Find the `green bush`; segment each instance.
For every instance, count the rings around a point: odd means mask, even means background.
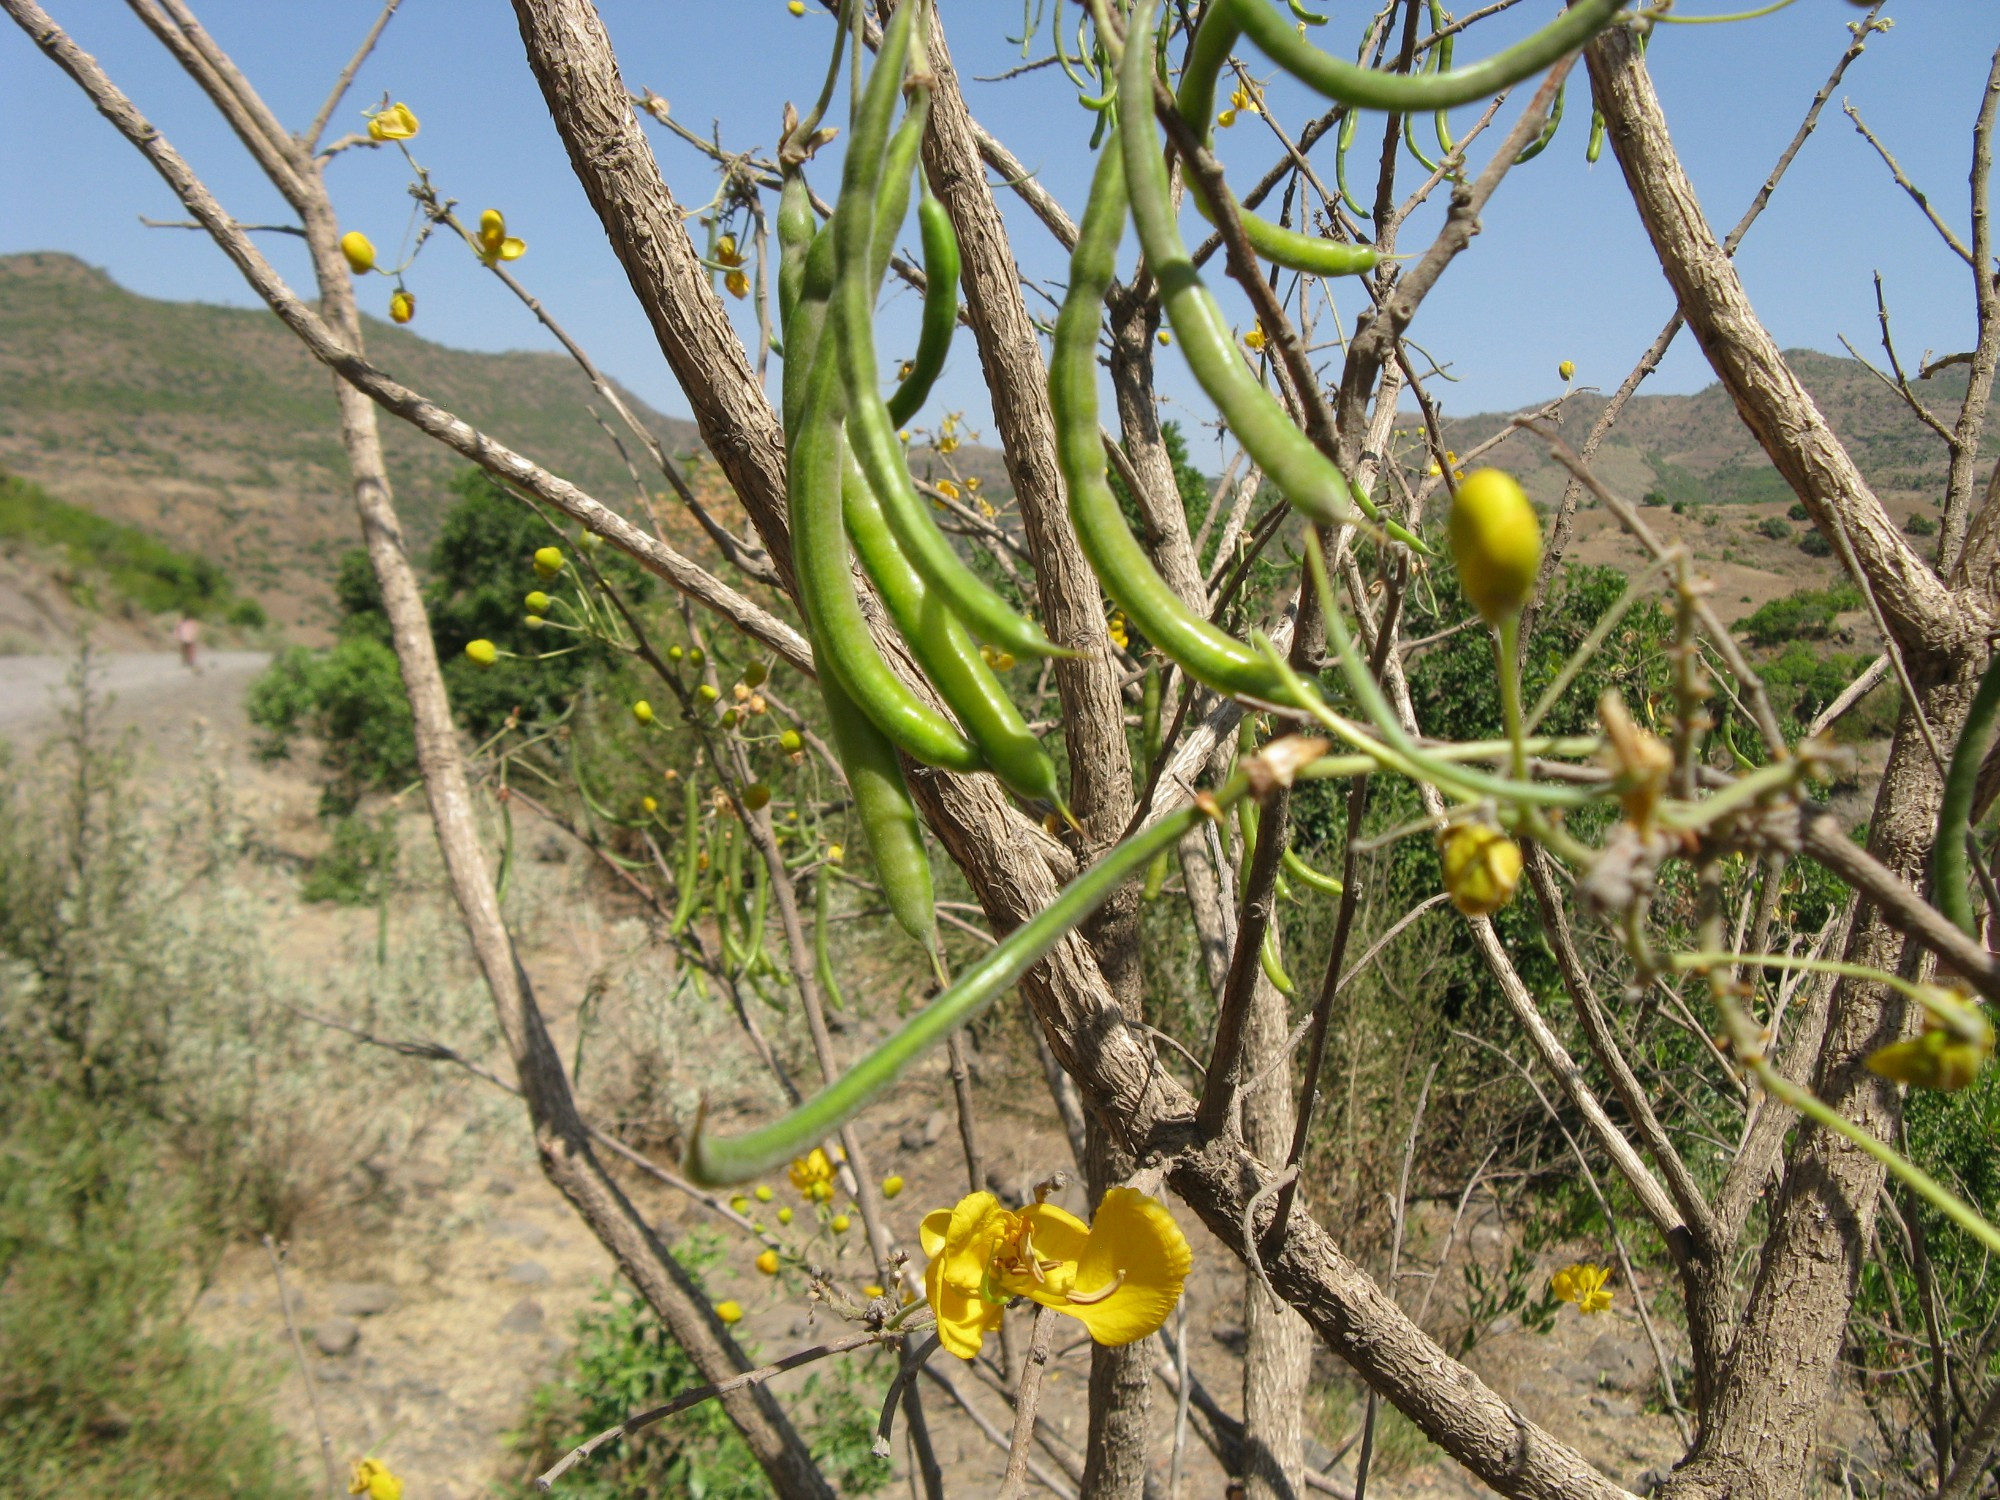
[[[1755,529],[1766,538],[1781,542],[1790,540],[1793,535],[1793,528],[1785,519],[1774,516],[1762,518]]]
[[[1804,532],[1799,541],[1800,550],[1810,557],[1820,558],[1830,556],[1832,552],[1831,544],[1818,530],[1812,529]]]
[[[295,738],[309,734],[320,743],[320,764],[328,777],[322,789],[322,812],[333,817],[350,813],[368,793],[399,789],[417,776],[414,731],[394,650],[369,634],[356,632],[324,652],[298,647],[287,649],[251,684],[246,705],[250,721],[264,731],[257,750],[267,760],[285,759]]]
[[[1907,534],[1917,537],[1931,537],[1936,535],[1939,529],[1935,520],[1920,513],[1914,513],[1906,521],[1903,528]]]
[[[1843,582],[1823,590],[1806,589],[1769,601],[1738,622],[1735,629],[1755,645],[1762,647],[1780,646],[1800,640],[1824,638],[1830,631],[1838,614],[1861,606],[1863,599],[1852,585]]]
[[[576,1340],[562,1378],[538,1388],[512,1445],[524,1464],[518,1493],[532,1493],[532,1478],[586,1438],[705,1382],[690,1359],[668,1335],[645,1303],[624,1290],[608,1287],[575,1320]],[[711,1400],[606,1447],[565,1478],[562,1489],[579,1500],[633,1500],[660,1495],[690,1495],[706,1500],[764,1500],[770,1484],[718,1403]],[[886,1486],[893,1467],[871,1453],[875,1422],[887,1381],[871,1373],[887,1356],[835,1355],[805,1382],[800,1394],[811,1415],[802,1428],[814,1456],[842,1495],[866,1496]],[[698,1277],[721,1259],[714,1239],[693,1235],[675,1246],[676,1255]]]
[[[309,902],[326,902],[354,906],[376,905],[386,898],[392,886],[398,855],[395,812],[391,808],[373,817],[355,811],[331,821],[331,843],[328,851],[313,862],[301,887],[301,898]]]
[[[1803,523],[1809,521],[1809,513],[1803,502],[1795,500],[1788,507],[1786,514],[1791,521]]]

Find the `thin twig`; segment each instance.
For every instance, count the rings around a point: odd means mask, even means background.
[[[1053,1323],[1048,1307],[1037,1304],[1031,1326],[1030,1344],[1022,1368],[1007,1463],[996,1500],[1018,1500],[1025,1486],[1043,1373],[1047,1363]]]
[[[338,1500],[344,1489],[339,1477],[332,1441],[325,1423],[318,1395],[283,1275],[281,1257],[272,1236],[264,1234],[261,1241],[271,1264],[279,1295],[282,1313],[306,1391],[326,1473],[329,1495]]]

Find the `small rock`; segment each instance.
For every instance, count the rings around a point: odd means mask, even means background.
[[[323,1320],[313,1331],[313,1342],[323,1355],[333,1358],[345,1357],[353,1352],[361,1336],[360,1326],[350,1318],[337,1316]]]
[[[1589,1347],[1585,1357],[1597,1372],[1604,1384],[1621,1390],[1634,1391],[1649,1388],[1657,1377],[1650,1348],[1641,1340],[1627,1337],[1614,1330],[1600,1334]]]
[[[514,1239],[531,1249],[536,1249],[547,1243],[549,1236],[547,1229],[535,1221],[522,1218],[504,1217],[494,1219],[489,1226],[493,1233]]]
[[[945,1112],[940,1109],[931,1112],[924,1121],[922,1129],[922,1143],[927,1147],[935,1145],[943,1136],[948,1125],[948,1121]]]
[[[396,1305],[396,1293],[390,1285],[380,1282],[335,1283],[329,1287],[333,1311],[342,1317],[359,1318],[378,1316]]]
[[[115,1441],[128,1436],[134,1425],[133,1417],[114,1403],[108,1403],[87,1423],[87,1430],[90,1436],[101,1441]]]
[[[543,1265],[536,1261],[528,1260],[514,1263],[507,1268],[504,1274],[509,1281],[528,1286],[539,1286],[547,1284],[551,1279],[550,1273]]]
[[[411,1187],[420,1193],[426,1195],[441,1191],[450,1185],[450,1172],[448,1168],[435,1162],[420,1160],[405,1164],[402,1174]]]
[[[520,1334],[533,1334],[540,1332],[545,1320],[545,1312],[540,1303],[533,1298],[523,1297],[499,1321],[498,1327],[501,1331]]]
[[[502,1176],[494,1176],[489,1179],[485,1186],[485,1190],[489,1195],[498,1196],[511,1196],[516,1190],[516,1185],[513,1180]]]

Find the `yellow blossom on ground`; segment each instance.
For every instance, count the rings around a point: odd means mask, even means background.
[[[1612,1305],[1613,1295],[1605,1286],[1611,1275],[1611,1268],[1581,1263],[1561,1269],[1551,1278],[1550,1291],[1557,1299],[1575,1304],[1583,1314],[1592,1314],[1606,1310]]]
[[[476,240],[476,249],[480,259],[489,266],[519,258],[527,249],[525,242],[507,235],[504,216],[498,209],[487,209],[482,214]]]
[[[380,1461],[373,1458],[366,1458],[355,1463],[348,1490],[349,1495],[365,1495],[371,1500],[400,1500],[403,1493],[403,1482]]]
[[[779,1268],[780,1263],[777,1251],[770,1249],[766,1249],[756,1259],[755,1264],[758,1271],[768,1276],[775,1276]]]
[[[374,267],[376,253],[371,241],[361,231],[349,231],[341,236],[339,247],[352,272],[357,275],[366,273]]]
[[[899,1175],[891,1175],[883,1180],[881,1184],[882,1195],[886,1199],[893,1199],[900,1195],[905,1185],[904,1179]]]
[[[832,1184],[835,1173],[834,1165],[823,1148],[815,1147],[807,1156],[794,1160],[788,1169],[788,1178],[795,1189],[809,1201],[820,1202],[829,1201],[832,1196]]]
[[[415,137],[420,129],[418,119],[405,103],[397,102],[368,117],[368,133],[371,139],[378,142],[388,142],[406,140]]]
[[[793,1210],[788,1206],[779,1206],[776,1216],[780,1225],[789,1225],[793,1217]]]
[[[851,1226],[851,1218],[845,1214],[837,1214],[832,1217],[829,1226],[834,1233],[843,1234],[847,1232]]]
[[[392,321],[398,324],[407,324],[413,317],[417,299],[409,291],[400,288],[391,296],[390,307],[390,314]]]
[[[714,1310],[719,1319],[725,1324],[733,1325],[742,1319],[744,1311],[740,1303],[733,1299],[728,1299],[714,1305]]]
[[[744,1195],[738,1194],[732,1196],[729,1201],[730,1209],[739,1214],[746,1214],[750,1207],[750,1200]]]
[[[989,1193],[974,1193],[925,1217],[919,1233],[927,1256],[926,1295],[937,1317],[939,1341],[950,1352],[968,1360],[977,1354],[986,1334],[997,1329],[1006,1300],[1021,1295],[1082,1322],[1094,1341],[1111,1347],[1132,1343],[1158,1331],[1179,1300],[1193,1259],[1188,1244],[1167,1209],[1155,1199],[1128,1187],[1107,1191],[1090,1226],[1051,1204],[1039,1203],[1009,1212]]]
[[[841,864],[844,858],[844,847],[839,844],[831,844],[827,846],[826,861],[831,864],[836,865]]]
[[[758,1184],[754,1190],[754,1196],[759,1203],[767,1203],[771,1201],[774,1195],[773,1190],[768,1184]]]
[[[880,1284],[870,1283],[861,1288],[866,1297],[875,1298],[885,1295],[885,1290]]]

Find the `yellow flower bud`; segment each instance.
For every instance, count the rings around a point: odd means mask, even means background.
[[[720,690],[712,684],[702,683],[696,689],[697,696],[704,702],[713,702],[718,700],[720,696]]]
[[[851,1221],[849,1216],[845,1214],[835,1214],[829,1222],[829,1226],[834,1233],[843,1234],[847,1232],[851,1226]]]
[[[729,1207],[738,1214],[746,1214],[750,1206],[750,1201],[746,1195],[736,1194],[729,1199]]]
[[[1481,823],[1461,823],[1444,830],[1440,842],[1445,886],[1455,906],[1467,916],[1487,916],[1507,905],[1512,898],[1522,873],[1522,854],[1519,845],[1494,826]]]
[[[771,1201],[774,1195],[773,1190],[768,1184],[758,1184],[754,1190],[754,1196],[759,1203],[767,1203]]]
[[[788,1206],[782,1206],[778,1208],[776,1216],[780,1225],[789,1225],[793,1218],[793,1210]]]
[[[643,699],[635,702],[632,706],[632,713],[637,722],[643,725],[648,725],[654,722],[655,714],[649,702]]]
[[[340,238],[339,247],[351,270],[356,275],[365,274],[374,267],[376,251],[368,237],[359,231],[349,231]]]
[[[397,324],[407,324],[413,317],[417,299],[405,289],[399,288],[391,297],[389,310],[392,321]]]
[[[752,688],[760,687],[768,678],[768,668],[761,660],[753,660],[746,665],[742,674],[742,680]]]
[[[1449,519],[1449,540],[1465,597],[1488,623],[1496,627],[1517,617],[1532,594],[1542,555],[1542,523],[1516,480],[1498,469],[1485,468],[1472,472],[1459,484]]]
[[[1566,359],[1559,363],[1558,372],[1560,377],[1566,384],[1574,379],[1575,366],[1573,361]]]
[[[503,261],[518,259],[528,249],[524,241],[506,235],[504,215],[497,209],[487,209],[482,214],[475,244],[478,257],[489,267]]]
[[[779,1269],[780,1261],[777,1252],[771,1249],[766,1249],[756,1257],[755,1264],[758,1271],[767,1276],[775,1276]]]
[[[413,137],[419,132],[419,122],[407,105],[401,102],[397,102],[369,117],[368,132],[371,139],[378,142],[402,141]]]
[[[844,850],[842,845],[836,843],[827,846],[826,857],[827,864],[840,865],[844,858]]]
[[[704,664],[705,658],[705,652],[698,646],[690,648],[687,654],[688,661],[693,665],[698,667]]]
[[[740,269],[730,269],[724,277],[725,288],[731,296],[741,300],[747,296],[750,284],[747,274]]]
[[[465,648],[465,655],[476,664],[482,667],[490,667],[497,661],[498,652],[493,642],[482,638],[469,642]]]
[[[559,548],[549,546],[538,549],[533,556],[534,568],[538,575],[544,578],[552,578],[560,574],[565,565],[563,554]]]
[[[404,1482],[377,1459],[367,1458],[355,1463],[348,1491],[351,1496],[366,1496],[368,1500],[401,1500]]]
[[[788,0],[787,8],[790,14],[796,17],[803,17],[806,12],[805,0]]]
[[[685,653],[682,647],[677,644],[669,648],[666,654],[669,661],[677,663],[681,661]]]
[[[732,1298],[715,1304],[714,1310],[718,1318],[726,1325],[733,1325],[741,1321],[744,1311],[740,1303]]]
[[[1169,330],[1163,329],[1158,332],[1157,337],[1158,343],[1163,346],[1169,346],[1173,342]]]
[[[739,721],[740,716],[738,710],[731,708],[725,710],[720,716],[719,722],[724,729],[733,729]]]
[[[1974,1081],[1992,1048],[1955,1036],[1949,1029],[1929,1029],[1917,1036],[1880,1047],[1868,1055],[1865,1066],[1879,1076],[1911,1086],[1948,1091],[1962,1089]]]
[[[656,799],[648,795],[642,797],[642,809],[649,815],[654,814],[658,809],[658,803]]]
[[[1232,128],[1236,121],[1236,111],[1232,108],[1222,110],[1218,115],[1216,122],[1220,128]]]
[[[894,1199],[901,1193],[905,1185],[904,1180],[900,1175],[892,1175],[882,1180],[881,1189],[884,1199]]]
[[[1243,335],[1242,342],[1252,352],[1260,352],[1265,348],[1267,340],[1261,325],[1254,325],[1251,330]]]
[[[787,729],[779,735],[779,743],[781,750],[788,754],[796,754],[803,748],[803,739],[796,730]]]
[[[751,811],[760,810],[770,803],[772,795],[771,789],[766,783],[756,782],[746,787],[742,794],[743,803]]]
[[[524,602],[527,609],[532,613],[546,616],[552,607],[552,599],[545,593],[538,590],[529,592],[526,596]]]

